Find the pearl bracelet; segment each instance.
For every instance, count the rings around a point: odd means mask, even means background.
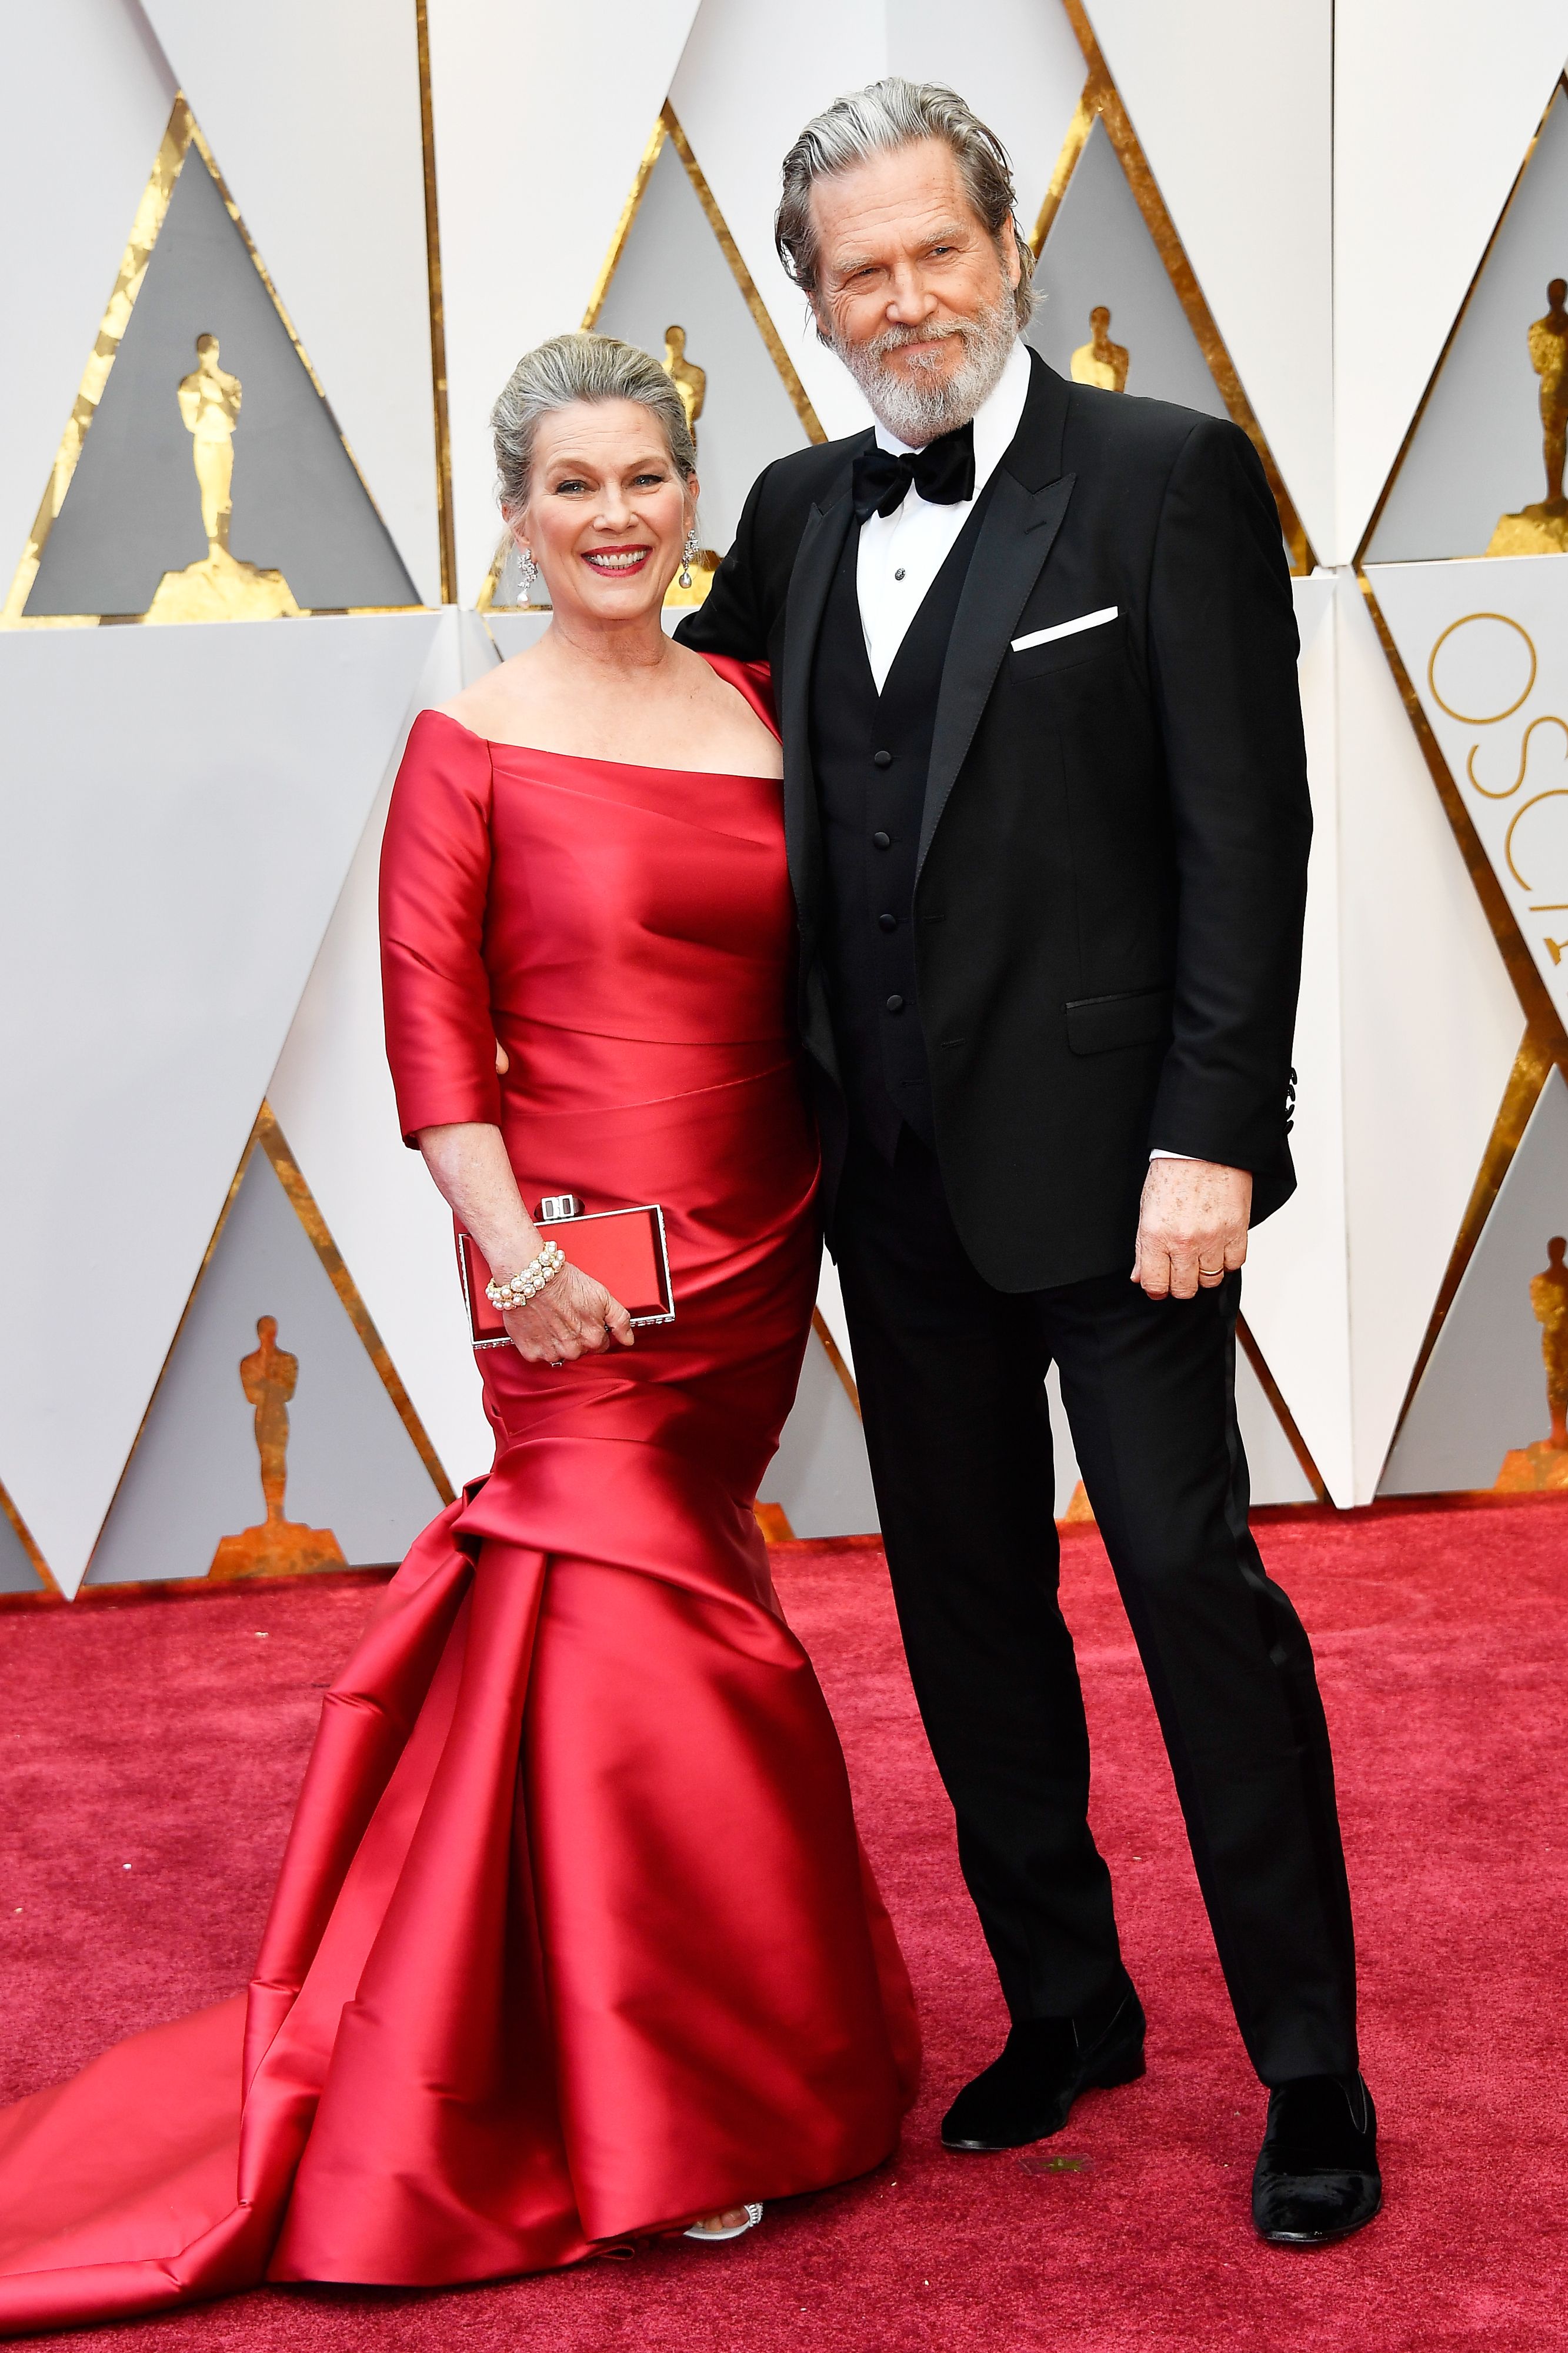
[[[546,1285],[565,1263],[564,1254],[556,1243],[548,1242],[537,1257],[504,1282],[489,1281],[486,1286],[487,1297],[503,1314],[526,1303]]]

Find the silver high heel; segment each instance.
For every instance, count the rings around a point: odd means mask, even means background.
[[[763,2208],[761,2202],[747,2202],[744,2207],[745,2221],[721,2231],[707,2230],[696,2226],[689,2227],[684,2233],[686,2237],[701,2242],[719,2243],[733,2241],[757,2226],[762,2219]]]

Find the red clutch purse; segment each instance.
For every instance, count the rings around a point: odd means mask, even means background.
[[[538,1225],[565,1253],[571,1263],[609,1291],[629,1312],[634,1327],[670,1323],[675,1314],[662,1208],[654,1205],[589,1214],[575,1196],[547,1197],[535,1215]],[[511,1345],[502,1317],[486,1293],[491,1271],[471,1237],[459,1227],[456,1229],[458,1261],[474,1348]]]

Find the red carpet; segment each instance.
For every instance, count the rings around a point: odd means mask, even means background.
[[[1095,1733],[1097,1829],[1116,1875],[1126,1949],[1150,2013],[1150,2075],[1139,2085],[1082,2102],[1066,2134],[1024,2160],[946,2158],[932,2139],[944,2098],[999,2042],[1003,2015],[954,1865],[950,1822],[914,1718],[878,1554],[784,1552],[778,1582],[840,1720],[866,1835],[914,1973],[928,2036],[928,2081],[898,2164],[849,2189],[771,2211],[758,2236],[731,2250],[665,2245],[630,2260],[455,2295],[276,2289],[113,2332],[116,2348],[195,2353],[547,2346],[552,2353],[914,2353],[1063,2348],[1063,2353],[1536,2353],[1566,2339],[1563,1972],[1568,1908],[1568,1510],[1521,1504],[1279,1523],[1263,1530],[1264,1550],[1314,1633],[1334,1736],[1363,1958],[1365,2063],[1384,2115],[1388,2211],[1362,2238],[1312,2256],[1264,2249],[1250,2237],[1246,2195],[1262,2107],[1228,2015],[1143,1685],[1096,1535],[1068,1536],[1066,1582]],[[6,1962],[0,2099],[58,2080],[117,2036],[236,1991],[247,1975],[318,1703],[373,1598],[363,1586],[323,1583],[0,1615],[0,1803],[6,1831],[0,1907]]]

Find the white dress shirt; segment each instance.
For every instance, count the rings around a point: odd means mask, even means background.
[[[879,695],[905,633],[971,514],[973,498],[979,495],[1017,433],[1028,393],[1031,371],[1027,350],[1020,341],[1014,345],[998,383],[975,414],[973,424],[975,478],[971,501],[930,504],[911,487],[890,515],[871,514],[860,527],[857,577],[858,605],[869,666]],[[874,427],[877,444],[896,455],[911,450],[878,419]],[[1151,1158],[1185,1158],[1156,1145]]]
[[[873,514],[860,526],[857,580],[859,608],[869,665],[879,694],[909,626],[973,512],[973,501],[930,504],[911,487],[890,515]],[[979,495],[1018,431],[1029,387],[1031,362],[1022,342],[1014,344],[1002,375],[973,417],[974,497]],[[899,456],[910,450],[878,420],[874,431],[879,447]]]

